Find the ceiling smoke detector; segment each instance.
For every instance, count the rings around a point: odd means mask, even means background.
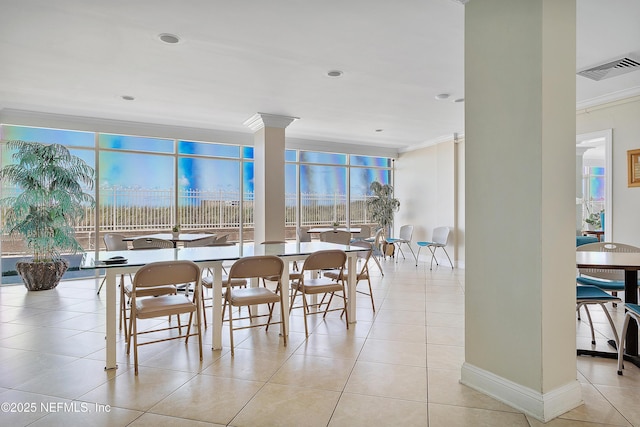
[[[640,69],[640,58],[634,57],[629,55],[577,72],[578,75],[597,81],[629,73]]]

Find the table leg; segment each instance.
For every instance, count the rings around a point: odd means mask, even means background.
[[[289,263],[285,261],[285,267],[281,279],[281,285],[280,289],[281,295],[283,299],[283,303],[281,317],[283,322],[280,326],[280,335],[284,337],[285,333],[288,335],[289,327],[289,295],[290,291],[289,278]]]
[[[347,268],[348,272],[347,285],[348,283],[347,290],[348,294],[347,301],[347,308],[349,320],[349,323],[356,323],[356,296],[357,274],[356,270],[357,266],[357,252],[348,253],[347,260]]]
[[[116,269],[106,269],[106,361],[105,370],[117,369],[116,358],[116,321],[117,315],[116,292],[116,280],[117,274]]]
[[[637,270],[625,270],[625,302],[637,304],[638,300],[637,293],[638,295],[638,287],[637,282],[638,278],[638,274]],[[626,338],[625,353],[630,356],[638,356],[638,328],[636,322],[631,321],[628,326]]]
[[[222,329],[223,325],[222,318],[222,262],[216,262],[212,268],[213,275],[212,314],[212,350],[222,350]]]

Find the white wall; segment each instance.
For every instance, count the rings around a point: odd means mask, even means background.
[[[396,236],[401,225],[408,224],[414,224],[413,247],[417,248],[416,241],[429,241],[432,236],[432,230],[439,226],[450,226],[453,231],[447,250],[454,261],[457,259],[455,237],[457,228],[456,213],[458,198],[457,184],[459,175],[460,165],[456,163],[456,145],[452,140],[437,145],[401,153],[395,164],[395,195],[401,202],[400,211],[395,215],[394,230]],[[428,251],[421,251],[420,262],[428,261]]]
[[[640,246],[640,221],[638,221],[638,212],[640,212],[640,187],[628,187],[627,166],[627,150],[640,149],[640,95],[620,101],[578,111],[576,118],[576,128],[577,134],[581,134],[599,131],[611,128],[613,132],[612,144],[613,158],[612,183],[612,224],[613,235],[610,240],[633,245]]]

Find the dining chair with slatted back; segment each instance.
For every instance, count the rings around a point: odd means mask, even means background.
[[[368,264],[373,252],[372,245],[371,243],[363,241],[356,241],[351,243],[351,246],[356,246],[369,249],[366,251],[357,251],[357,259],[356,266],[358,269],[355,276],[356,280],[356,292],[370,297],[373,311],[375,312],[375,306],[372,289],[369,272]],[[347,285],[349,285],[348,281],[349,273],[346,269],[341,272],[338,270],[331,270],[322,272],[324,276],[337,280],[342,277],[347,281]],[[368,285],[368,291],[358,290],[357,286],[360,281],[366,281]]]
[[[187,345],[190,336],[197,336],[198,340],[200,360],[203,361],[202,342],[202,336],[200,322],[200,268],[192,261],[181,260],[177,261],[156,262],[145,265],[136,273],[132,284],[131,306],[130,338],[127,345],[127,354],[129,354],[132,340],[133,342],[135,375],[138,375],[138,346],[184,338]],[[189,282],[196,282],[193,302],[185,295],[165,295],[152,298],[140,298],[143,289],[170,286]],[[178,319],[178,326],[172,326],[150,330],[138,330],[138,320],[176,315]],[[179,335],[169,334],[163,337],[143,342],[138,342],[138,335],[168,331],[178,329]],[[186,333],[182,334],[182,327],[179,320],[181,314],[188,314],[189,318]],[[197,331],[192,333],[192,323]]]
[[[351,241],[351,233],[347,231],[343,230],[337,230],[335,231],[327,231],[320,233],[320,240],[326,242],[347,245],[349,245]]]

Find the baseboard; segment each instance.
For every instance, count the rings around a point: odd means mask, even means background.
[[[465,362],[461,372],[461,383],[469,387],[481,392],[545,423],[562,414],[582,404],[580,383],[576,380],[546,393],[541,393],[503,378]]]

